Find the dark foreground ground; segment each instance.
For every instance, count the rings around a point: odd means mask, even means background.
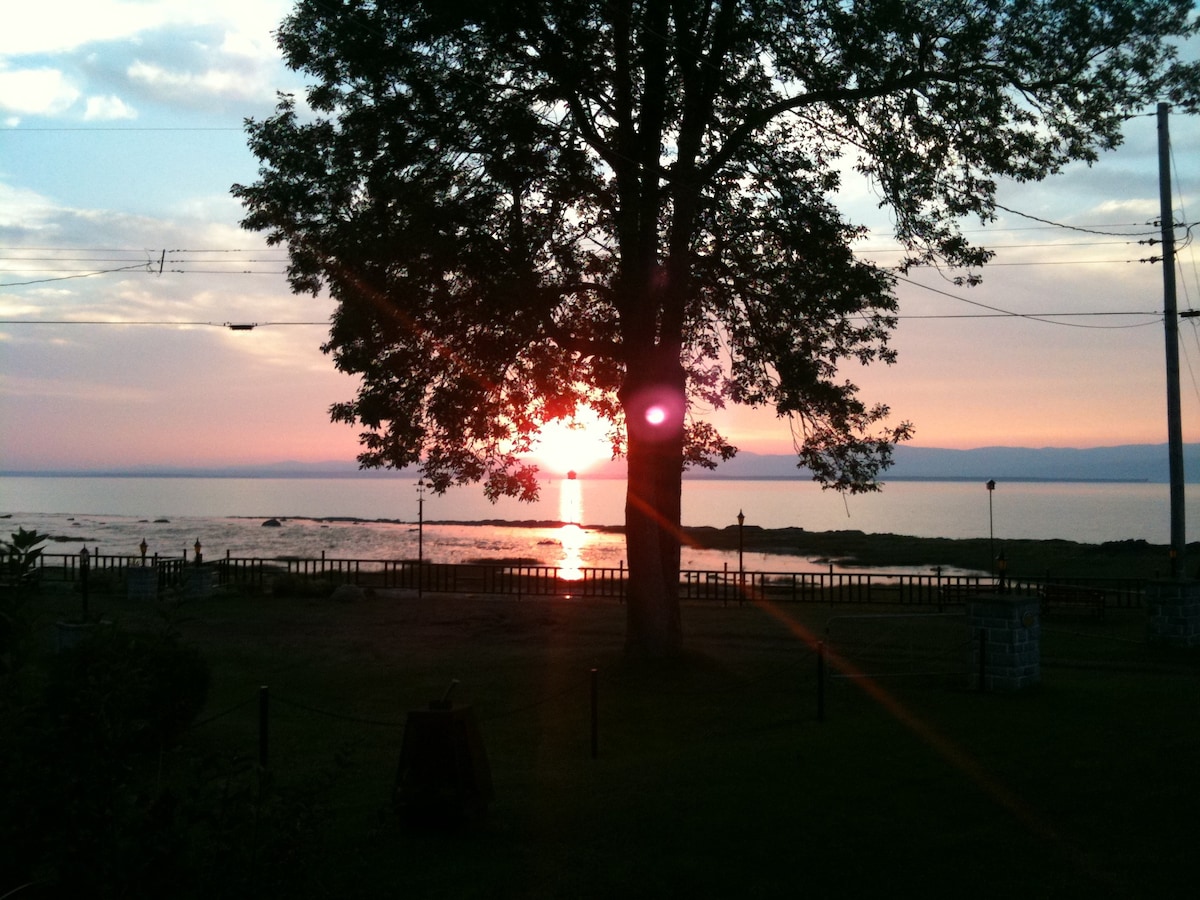
[[[72,871],[91,896],[563,898],[660,897],[1170,897],[1191,895],[1195,887],[1196,797],[1200,782],[1200,659],[1144,644],[1144,611],[1118,609],[1103,619],[1044,624],[1042,685],[1017,695],[969,691],[962,620],[921,616],[929,610],[773,605],[688,605],[683,611],[688,652],[670,663],[637,662],[623,654],[624,608],[617,603],[378,593],[349,602],[270,595],[221,595],[179,606],[149,608],[114,597],[93,600],[122,631],[152,636],[170,632],[207,659],[212,677],[205,707],[179,739],[126,759],[74,793],[24,790],[25,801],[57,806],[5,818],[9,829],[54,828],[35,866],[2,874],[0,894],[34,881],[18,897],[54,896],[52,886]],[[442,696],[455,680],[454,705],[472,709],[485,750],[495,797],[476,821],[440,825],[402,822],[392,803],[407,714]],[[67,594],[40,597],[35,632],[48,645],[55,616],[72,612],[76,599]],[[847,658],[829,670],[823,721],[818,720],[816,639]],[[100,750],[94,742],[58,756],[65,768],[92,765]],[[5,681],[8,704],[35,696],[32,661],[18,685]],[[10,727],[4,747],[20,746]]]

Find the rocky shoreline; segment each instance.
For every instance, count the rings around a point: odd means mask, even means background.
[[[916,537],[890,533],[868,533],[856,530],[814,531],[794,527],[778,528],[730,525],[722,528],[704,526],[683,528],[684,544],[698,548],[731,551],[741,546],[747,553],[768,553],[796,556],[841,566],[882,568],[893,567],[948,567],[986,572],[995,570],[1002,553],[1007,571],[1014,576],[1044,576],[1047,572],[1063,577],[1160,578],[1169,572],[1168,547],[1137,539],[1093,544],[1062,540],[992,539],[985,537],[961,539]],[[520,528],[558,528],[567,523],[556,520],[495,520],[426,520],[425,525],[443,525]],[[376,522],[416,525],[406,520],[344,517],[289,517],[295,520],[336,523]],[[1185,565],[1194,568],[1200,565],[1200,543],[1189,544]],[[624,533],[623,525],[584,525],[587,530],[616,534]]]

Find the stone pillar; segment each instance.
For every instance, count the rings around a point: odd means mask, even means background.
[[[1148,614],[1147,625],[1147,639],[1149,643],[1181,647],[1200,647],[1200,582],[1190,581],[1158,581],[1147,584],[1146,597]]]
[[[1038,685],[1040,681],[1040,611],[1038,598],[1005,594],[983,594],[968,602],[967,619],[970,641],[970,683],[972,687],[987,691],[1015,691]]]

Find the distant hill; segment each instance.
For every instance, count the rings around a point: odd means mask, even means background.
[[[1168,446],[1164,445],[1130,445],[1082,449],[993,447],[962,451],[926,448],[899,447],[896,455],[897,463],[886,476],[895,479],[994,479],[999,481],[1046,480],[1054,481],[1101,480],[1166,483],[1170,480]],[[1200,444],[1186,444],[1183,449],[1185,480],[1200,481]]]
[[[1165,483],[1169,481],[1167,444],[1072,449],[1048,448],[993,447],[965,450],[900,446],[895,451],[895,465],[882,475],[884,481],[922,480],[953,481],[1108,481]],[[352,461],[295,462],[283,461],[277,463],[218,467],[158,467],[100,470],[0,471],[0,475],[144,477],[363,478],[417,479],[416,471],[362,470]],[[701,479],[810,479],[811,473],[797,467],[791,454],[759,454],[743,452],[714,470],[689,471],[686,477]],[[1200,482],[1200,444],[1184,445],[1184,472],[1188,482]],[[594,467],[584,475],[589,478],[624,478],[626,462],[619,460]]]
[[[1131,445],[1085,449],[996,447],[962,450],[900,446],[895,450],[895,465],[882,475],[884,481],[919,480],[1076,481],[1169,482],[1169,466],[1167,444],[1157,445]],[[794,456],[786,455],[762,455],[743,452],[713,472],[689,473],[690,478],[809,478],[809,471],[796,468]],[[1187,444],[1184,448],[1184,469],[1187,480],[1200,483],[1200,444]]]

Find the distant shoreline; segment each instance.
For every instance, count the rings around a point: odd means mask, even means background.
[[[414,477],[413,473],[404,473],[369,471],[361,472],[297,472],[275,473],[90,471],[49,470],[45,471],[0,471],[0,478],[71,478],[158,479],[287,480],[361,480],[365,479],[402,480]],[[981,483],[990,480],[1012,484],[1164,484],[1168,482],[1142,477],[1049,477],[982,474],[978,475],[910,476],[884,476],[879,483]],[[803,476],[763,475],[728,475],[698,473],[684,475],[684,481],[736,481],[791,482],[812,480]],[[584,476],[588,481],[624,481],[624,477],[612,475]],[[563,476],[551,476],[548,481],[561,480]],[[1185,483],[1200,483],[1200,477]]]
[[[890,468],[879,474],[882,483],[965,482],[1160,484],[1170,483],[1169,448],[1164,442],[1076,448],[992,446],[961,450],[931,447],[896,446]],[[9,459],[0,477],[238,479],[395,479],[416,481],[421,474],[415,465],[402,470],[362,469],[354,459],[330,458],[307,461],[288,459],[188,464],[169,461],[57,462]],[[745,449],[713,471],[693,468],[683,474],[686,481],[805,481],[813,476],[794,453],[757,453]],[[620,459],[575,467],[581,478],[596,482],[625,478],[626,462]],[[1190,483],[1200,483],[1200,443],[1183,444],[1184,472],[1190,474]],[[551,482],[567,477],[552,466],[533,457],[542,477]]]

